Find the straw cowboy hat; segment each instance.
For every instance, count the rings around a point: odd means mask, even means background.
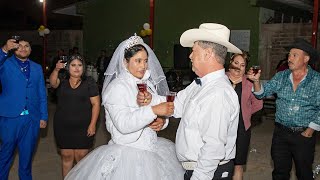
[[[289,46],[284,47],[285,49],[289,51],[293,48],[299,49],[304,51],[305,52],[310,56],[310,60],[309,61],[310,63],[314,63],[318,60],[319,56],[319,54],[317,50],[307,41],[301,38],[296,38],[294,42]]]
[[[200,41],[198,40],[212,42],[225,46],[228,50],[228,52],[237,53],[242,54],[241,50],[229,42],[230,32],[230,30],[225,26],[220,24],[212,23],[204,23],[199,26],[199,29],[190,29],[186,31],[181,35],[180,40],[180,44],[185,47],[191,47],[193,46],[195,41]]]

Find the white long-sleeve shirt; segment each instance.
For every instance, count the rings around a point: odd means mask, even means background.
[[[176,150],[179,161],[185,162],[196,162],[197,166],[194,170],[191,180],[211,180],[220,162],[230,160],[235,157],[235,145],[237,134],[237,130],[239,118],[239,104],[237,95],[230,83],[225,73],[224,69],[210,73],[201,78],[202,86],[198,85],[194,82],[190,84],[187,88],[179,92],[174,102],[175,107],[174,114],[175,117],[181,117],[181,121],[178,128],[176,136]]]
[[[111,135],[112,140],[108,143],[114,143],[152,151],[154,150],[154,146],[157,139],[157,135],[155,131],[147,126],[157,117],[153,112],[151,106],[158,104],[166,99],[159,96],[157,98],[153,98],[151,103],[147,106],[139,107],[137,103],[137,99],[138,89],[136,83],[139,80],[130,74],[130,73],[126,72],[121,74],[114,80],[110,84],[107,88],[106,92],[103,96],[106,115],[106,126]],[[148,81],[148,90],[151,94],[156,95],[156,91],[150,81]],[[147,80],[150,74],[146,73],[144,79]],[[169,124],[167,119],[166,122],[162,130]]]

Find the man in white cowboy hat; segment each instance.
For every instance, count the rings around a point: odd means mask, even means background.
[[[275,94],[277,95],[276,106],[275,127],[272,141],[271,154],[274,164],[274,169],[272,173],[273,180],[289,180],[292,167],[292,159],[295,164],[296,175],[299,180],[309,180],[313,179],[312,165],[314,158],[316,138],[315,132],[320,130],[320,74],[307,65],[309,62],[318,60],[318,52],[314,49],[310,43],[303,39],[296,39],[293,44],[285,48],[289,50],[288,61],[289,69],[279,72],[269,81],[261,87],[260,78],[261,70],[255,75],[251,69],[248,73],[248,78],[254,81],[254,93],[258,99]]]
[[[192,63],[192,69],[199,77],[183,90],[178,93],[174,103],[175,107],[174,112],[174,117],[181,117],[181,121],[178,128],[176,138],[176,148],[177,156],[186,171],[185,176],[185,180],[190,180],[232,179],[234,166],[232,159],[235,157],[235,144],[236,140],[239,115],[239,104],[237,95],[231,85],[225,73],[224,65],[227,52],[238,53],[242,51],[229,42],[230,30],[224,25],[212,23],[203,23],[199,28],[187,30],[181,35],[180,40],[181,45],[185,47],[192,47],[192,52],[189,57]]]

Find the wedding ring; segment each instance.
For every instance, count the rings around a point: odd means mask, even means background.
[[[144,103],[146,103],[148,100],[149,99],[144,99]]]

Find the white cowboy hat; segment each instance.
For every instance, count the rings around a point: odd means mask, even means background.
[[[190,29],[186,31],[181,35],[180,40],[180,44],[185,47],[191,47],[195,44],[193,43],[200,40],[203,41],[207,41],[216,43],[222,45],[226,47],[228,52],[237,53],[242,54],[241,50],[229,42],[230,32],[230,30],[225,26],[220,24],[212,23],[204,23],[199,26],[199,29]]]

